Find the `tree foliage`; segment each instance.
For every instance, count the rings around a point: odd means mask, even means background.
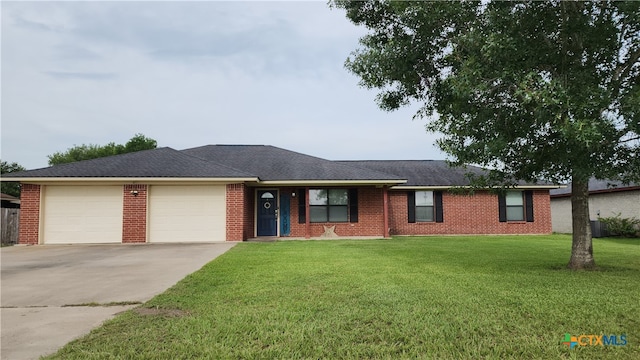
[[[361,77],[361,86],[381,90],[376,100],[383,110],[393,110],[414,101],[422,105],[415,117],[427,119],[427,130],[443,134],[437,143],[458,165],[472,163],[495,169],[483,184],[512,184],[516,180],[572,181],[573,222],[574,238],[570,268],[594,267],[588,213],[588,178],[632,180],[640,176],[640,2],[529,1],[525,2],[398,2],[369,0],[361,2],[335,1],[333,5],[345,9],[349,20],[370,30],[361,40],[361,47],[353,52],[346,62],[346,68]]]
[[[56,165],[78,161],[85,160],[145,150],[154,149],[158,146],[156,140],[146,137],[142,134],[136,134],[124,145],[112,142],[105,145],[86,144],[78,145],[68,149],[64,152],[57,152],[48,156],[48,160],[49,165]]]
[[[2,181],[0,187],[1,185],[1,192],[15,197],[20,197],[20,188],[19,183],[13,182],[8,182]],[[6,161],[0,161],[0,174],[10,173],[15,172],[27,170],[25,168],[16,162],[10,163]]]

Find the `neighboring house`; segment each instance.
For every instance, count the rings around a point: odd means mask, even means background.
[[[601,217],[612,217],[619,214],[624,218],[630,218],[634,217],[640,219],[640,184],[623,184],[618,181],[613,181],[590,179],[589,184],[589,207],[590,219],[594,221]],[[552,227],[554,232],[563,233],[572,233],[571,190],[570,184],[568,187],[550,190],[551,201]]]
[[[0,207],[3,208],[20,208],[20,199],[11,195],[6,194],[4,193],[0,193]]]
[[[547,234],[551,232],[551,219],[549,189],[557,187],[549,184],[522,184],[500,197],[487,191],[477,191],[472,195],[458,195],[447,190],[468,186],[467,172],[480,173],[482,168],[451,168],[443,161],[331,161],[270,146],[254,145],[211,145],[179,151],[169,148],[161,148],[4,175],[5,179],[22,182],[20,242],[24,244],[241,241],[258,237],[288,237],[311,238],[336,235],[341,237],[446,234]]]

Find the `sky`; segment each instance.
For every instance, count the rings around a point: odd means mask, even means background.
[[[331,160],[406,159],[446,159],[445,155],[434,145],[438,135],[425,132],[425,120],[413,120],[418,103],[391,113],[380,110],[375,102],[377,91],[360,87],[358,77],[344,69],[344,63],[367,30],[350,23],[342,10],[329,8],[326,2],[214,2],[13,2],[1,1],[1,129],[1,157],[3,161],[16,162],[28,169],[47,167],[47,155],[81,144],[125,143],[138,132],[156,140],[159,147],[167,146],[178,150],[210,144],[258,144],[271,145]]]

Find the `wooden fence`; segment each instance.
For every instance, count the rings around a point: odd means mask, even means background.
[[[18,235],[19,223],[20,209],[16,208],[0,208],[1,239],[2,244],[16,244],[18,241]]]

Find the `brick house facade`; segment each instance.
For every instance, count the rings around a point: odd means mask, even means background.
[[[407,193],[402,191],[390,192],[390,223],[392,235],[418,235],[435,234],[442,235],[471,234],[546,234],[551,233],[551,221],[548,189],[534,191],[533,202],[535,218],[534,222],[518,221],[500,221],[498,196],[487,191],[480,191],[471,196],[467,195],[451,194],[443,191],[443,222],[422,222],[408,223],[407,218]]]
[[[550,190],[556,186],[545,184],[522,184],[510,189],[508,198],[486,190],[477,191],[472,195],[460,195],[448,190],[466,186],[468,169],[447,168],[443,162],[419,161],[335,162],[271,147],[255,146],[207,146],[180,151],[164,148],[79,162],[62,166],[7,174],[22,183],[21,213],[19,239],[20,244],[76,243],[66,238],[91,243],[93,234],[106,234],[101,241],[120,243],[225,241],[242,241],[257,237],[318,238],[329,234],[341,237],[387,237],[395,235],[511,234],[551,234]],[[81,212],[67,207],[82,198],[88,199]],[[477,174],[484,170],[472,167]],[[58,213],[53,219],[50,212]]]

